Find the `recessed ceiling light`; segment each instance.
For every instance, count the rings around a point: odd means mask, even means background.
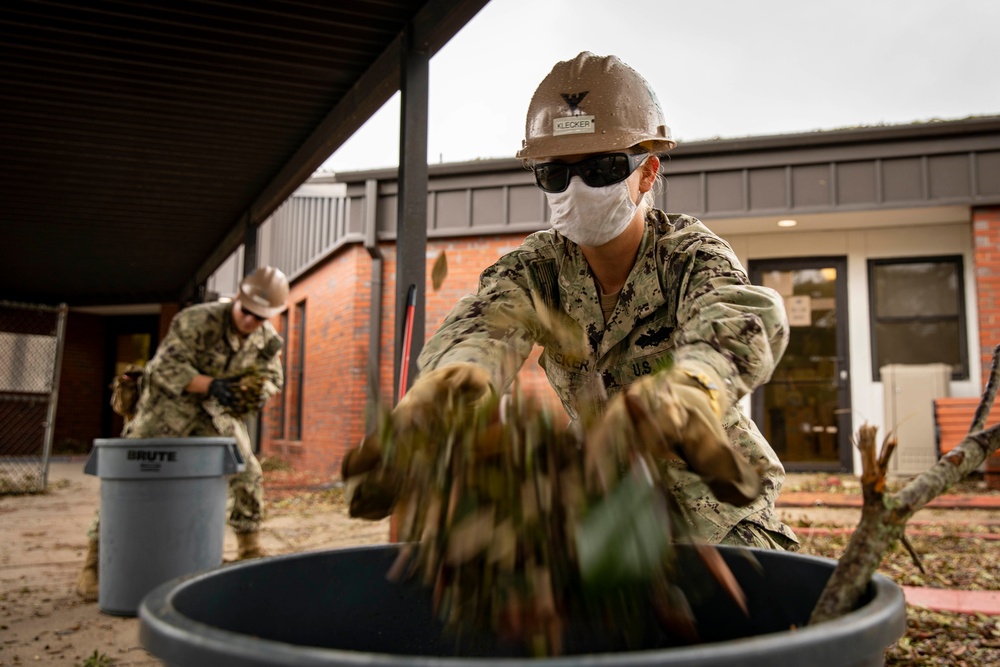
[[[786,219],[780,220],[776,224],[780,227],[793,227],[797,225],[797,221],[793,219]]]

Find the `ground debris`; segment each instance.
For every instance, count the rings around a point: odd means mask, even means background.
[[[930,536],[921,535],[920,531],[910,530],[907,534],[922,560],[926,574],[920,572],[904,548],[898,544],[894,545],[881,561],[878,572],[888,577],[900,585],[969,590],[1000,590],[1000,576],[995,566],[989,566],[996,553],[996,542],[974,538],[934,534]],[[850,538],[848,534],[817,534],[800,537],[802,553],[837,559],[843,553]]]
[[[904,637],[886,652],[886,667],[911,667],[950,666],[981,667],[1000,664],[1000,618],[978,614],[973,615],[935,611],[917,607],[907,606],[907,631]]]

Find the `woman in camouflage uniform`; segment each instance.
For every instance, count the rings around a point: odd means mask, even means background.
[[[461,299],[418,357],[422,375],[392,415],[398,433],[405,433],[448,392],[504,392],[535,344],[543,347],[540,363],[571,418],[579,418],[585,398],[597,395],[603,417],[590,437],[610,439],[656,435],[663,440],[663,465],[672,468],[673,491],[697,531],[708,542],[774,548],[798,548],[793,532],[777,518],[773,507],[784,477],[782,463],[737,402],[769,379],[788,342],[787,321],[781,297],[771,289],[752,285],[730,246],[695,218],[666,213],[651,207],[662,154],[675,146],[654,92],[639,74],[616,58],[585,53],[556,65],[535,91],[528,110],[525,141],[518,155],[533,172],[551,211],[552,229],[530,235],[521,246],[482,272],[478,292]],[[549,336],[546,323],[555,318],[566,336]],[[580,346],[566,345],[565,340],[582,340]]]
[[[237,535],[239,560],[266,555],[257,541],[263,513],[262,469],[252,450],[244,416],[261,408],[269,397],[279,392],[284,384],[279,351],[284,343],[268,320],[285,310],[289,289],[288,280],[279,269],[264,266],[245,278],[234,301],[199,304],[182,310],[173,319],[169,331],[145,369],[135,415],[126,423],[122,436],[132,438],[234,437],[245,461],[245,470],[229,479],[228,522]],[[88,532],[90,547],[78,584],[79,594],[88,599],[96,599],[98,586],[98,520]]]

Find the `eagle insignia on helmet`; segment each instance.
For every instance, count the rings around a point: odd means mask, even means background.
[[[561,93],[561,96],[572,112],[579,113],[578,108],[579,105],[589,92],[590,91],[584,91],[579,93]]]

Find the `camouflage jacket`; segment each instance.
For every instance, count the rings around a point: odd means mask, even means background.
[[[279,352],[268,360],[263,353],[270,340],[280,338],[269,321],[243,339],[234,331],[231,316],[232,303],[213,302],[193,306],[180,311],[172,321],[168,334],[160,344],[154,357],[146,366],[143,379],[143,388],[134,418],[126,425],[123,435],[137,438],[154,437],[221,436],[213,421],[207,395],[187,392],[185,388],[195,376],[201,374],[215,378],[233,376],[257,366],[266,378],[264,393],[268,398],[283,387],[283,374]]]
[[[646,227],[632,271],[609,320],[605,324],[593,275],[579,247],[551,229],[530,235],[519,248],[504,256],[482,273],[478,292],[461,299],[423,349],[418,362],[422,371],[457,362],[474,362],[491,370],[496,388],[504,392],[535,344],[542,346],[540,364],[572,420],[579,418],[581,392],[601,384],[609,399],[638,379],[668,364],[706,378],[722,389],[723,423],[732,444],[764,472],[764,492],[753,504],[740,508],[717,501],[700,478],[688,471],[683,463],[674,463],[674,494],[689,511],[693,524],[708,541],[718,542],[738,523],[745,519],[794,539],[794,535],[775,516],[773,506],[784,478],[784,467],[757,428],[736,402],[769,379],[788,342],[787,320],[781,297],[771,289],[750,284],[746,272],[727,243],[694,218],[651,209],[647,215]],[[561,316],[563,328],[576,329],[583,345],[566,345],[574,336],[553,338],[539,320],[536,302]]]

